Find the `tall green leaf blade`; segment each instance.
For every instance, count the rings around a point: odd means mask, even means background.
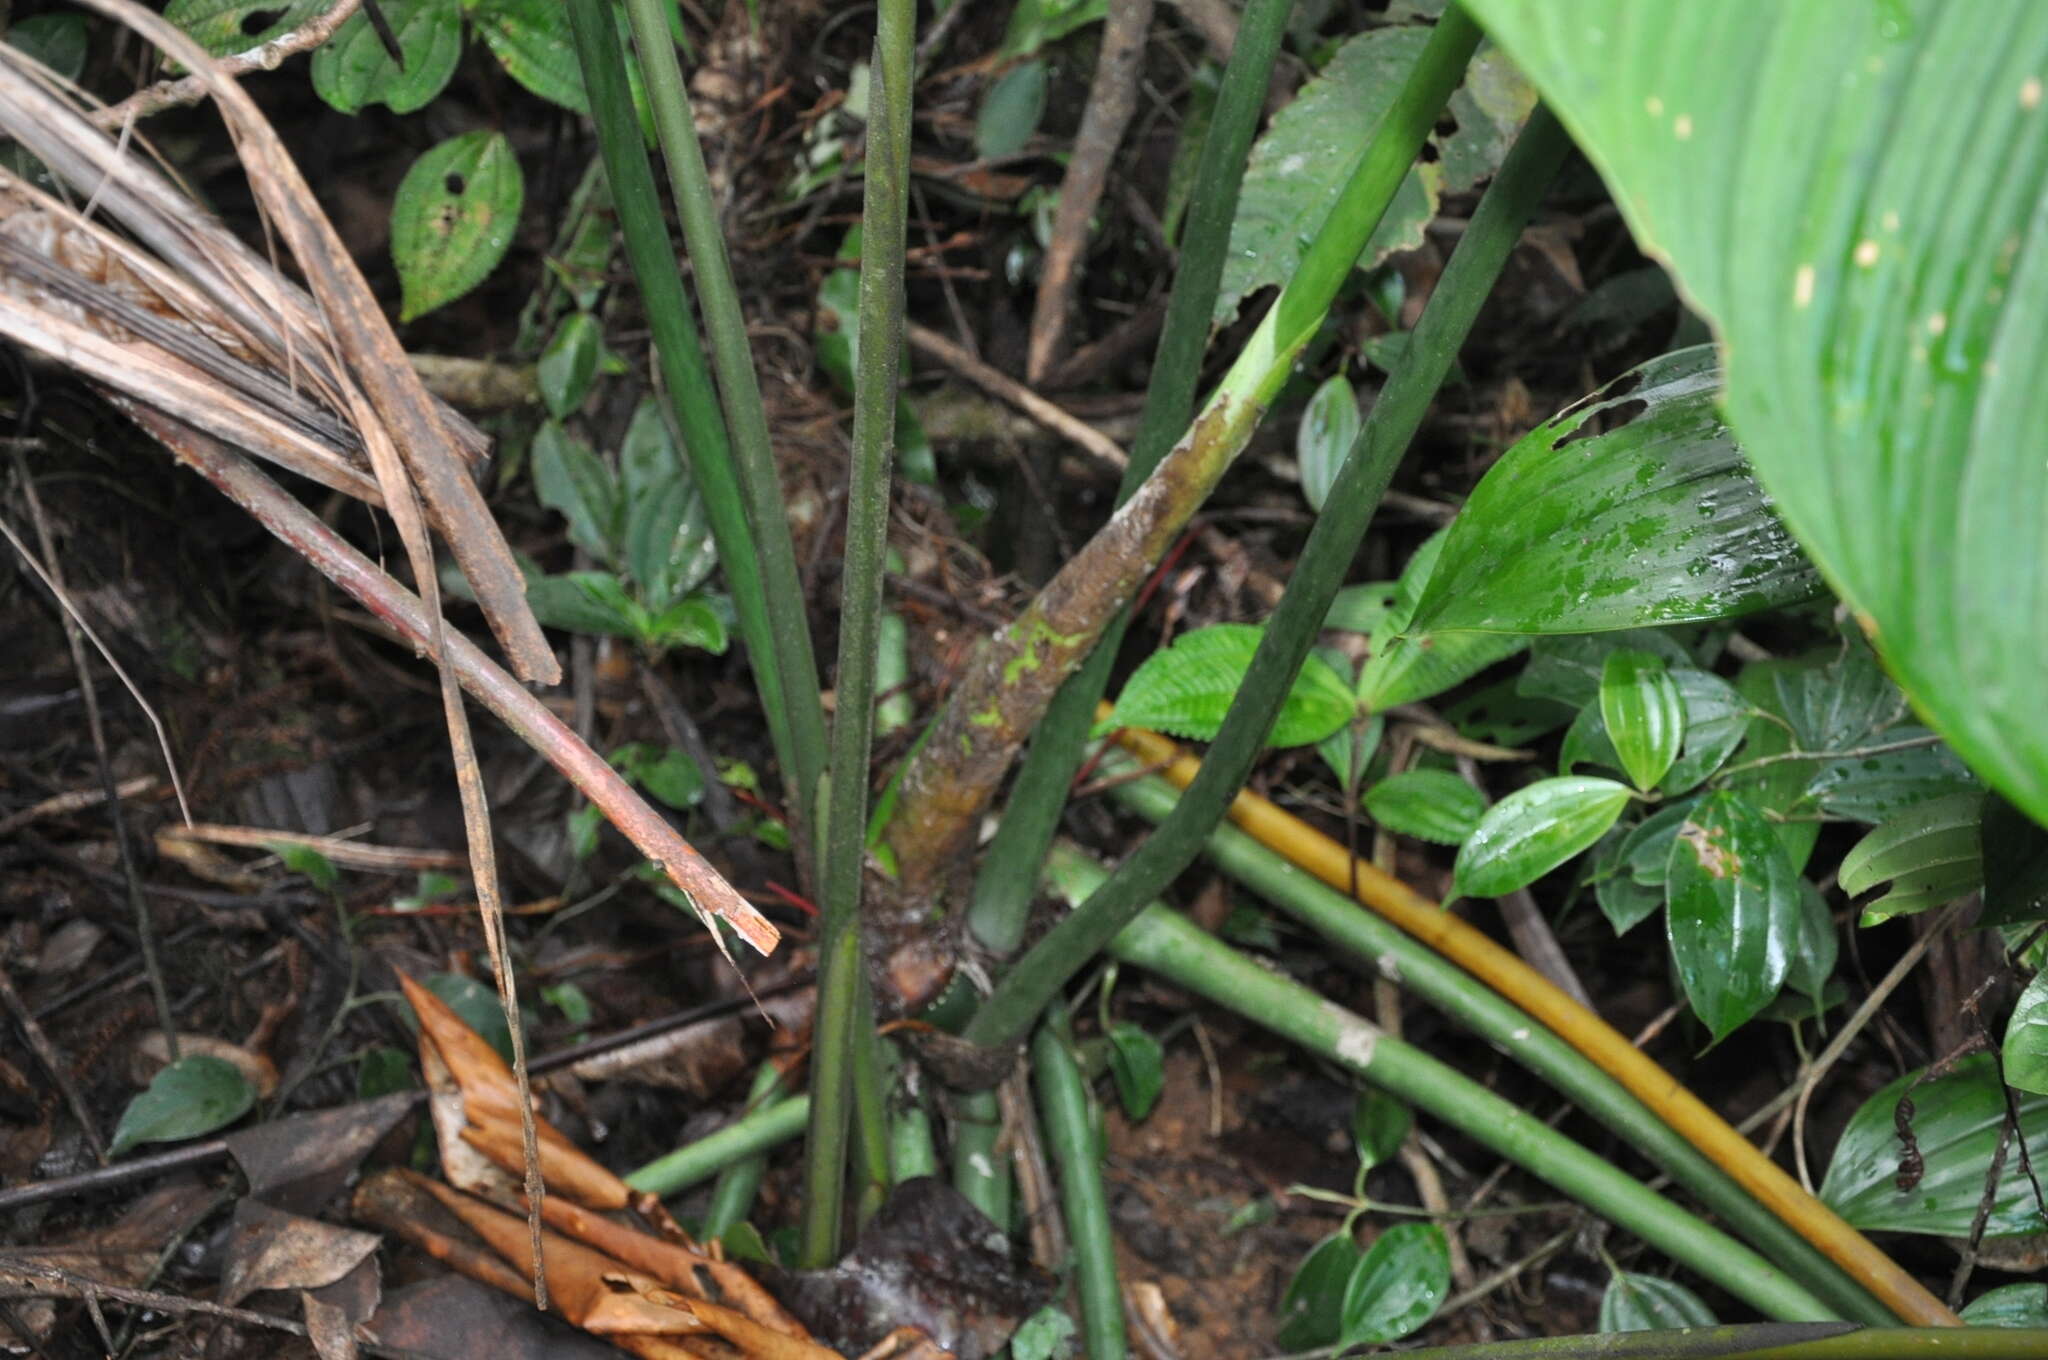
[[[1646,791],[1658,785],[1678,757],[1685,737],[1686,713],[1679,689],[1662,659],[1647,653],[1624,650],[1610,653],[1604,664],[1600,695],[1600,712],[1622,768],[1638,789]]]
[[[1626,786],[1607,779],[1571,776],[1541,780],[1507,796],[1487,812],[1459,852],[1455,868],[1454,889],[1460,896],[1501,896],[1534,881],[1595,843],[1615,822],[1631,797]]]
[[[1803,915],[1799,880],[1770,821],[1738,795],[1723,792],[1705,796],[1686,817],[1670,847],[1666,874],[1668,933],[1680,978],[1692,1007],[1718,1041],[1761,1010],[1779,992],[1800,939]]]
[[[1414,626],[1440,631],[1463,629],[1516,633],[1576,633],[1727,617],[1817,596],[1823,585],[1771,509],[1719,412],[1719,377],[1711,347],[1702,346],[1655,358],[1522,438],[1486,473],[1450,528],[1441,560],[1415,613]],[[1597,434],[1596,418],[1622,422]]]
[[[2008,1111],[1992,1057],[1979,1055],[1964,1059],[1946,1076],[1914,1084],[1921,1072],[1908,1073],[1884,1087],[1859,1108],[1842,1135],[1820,1191],[1820,1198],[1854,1227],[1867,1230],[1968,1236],[1985,1190],[1986,1175]],[[2048,1230],[2016,1148],[2005,1159],[1985,1230],[1990,1237]],[[2048,1096],[2028,1095],[2017,1100],[2020,1125],[2033,1167],[2048,1166]],[[1902,1165],[1903,1147],[1896,1131],[1901,1118],[1910,1131],[1919,1166]],[[1900,1185],[1902,1168],[1909,1184]]]
[[[2048,816],[2048,724],[2040,721],[2039,680],[2048,664],[2048,558],[2038,552],[2048,480],[2038,434],[2048,423],[2048,263],[2047,8],[2029,0],[1904,0],[1883,4],[1650,5],[1623,0],[1474,0],[1472,10],[1536,83],[1606,178],[1643,249],[1668,263],[1726,345],[1728,415],[1787,523],[1856,614],[1923,715],[2008,797],[2038,818]]]
[[[1223,624],[1189,632],[1142,663],[1126,685],[1105,727],[1126,726],[1144,727],[1195,740],[1213,739],[1242,684],[1263,630],[1255,625]],[[1347,683],[1325,660],[1313,655],[1306,658],[1268,739],[1272,746],[1286,747],[1313,743],[1331,735],[1348,722],[1356,706]]]

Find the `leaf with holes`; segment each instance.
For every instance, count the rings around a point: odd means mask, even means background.
[[[513,79],[538,97],[585,115],[589,110],[565,8],[558,0],[480,0],[469,7],[470,21],[483,41]]]
[[[1801,885],[1771,822],[1739,795],[1720,791],[1699,799],[1680,826],[1667,854],[1667,931],[1680,979],[1692,1007],[1717,1042],[1768,1004],[1782,987],[1802,930]]]
[[[1421,769],[1396,774],[1375,784],[1363,797],[1364,808],[1377,824],[1391,832],[1447,845],[1461,845],[1477,828],[1486,810],[1486,797],[1463,778],[1447,770]]]
[[[1447,1295],[1450,1280],[1448,1246],[1443,1230],[1433,1224],[1403,1223],[1385,1230],[1354,1268],[1345,1289],[1339,1340],[1339,1349],[1392,1341],[1416,1331],[1432,1317]]]
[[[2035,976],[2016,1004],[2005,1031],[2001,1055],[2005,1080],[2015,1089],[2048,1096],[2048,970]]]
[[[1393,600],[1372,632],[1371,655],[1361,671],[1356,688],[1359,700],[1373,711],[1430,698],[1524,648],[1527,639],[1502,635],[1470,632],[1438,633],[1411,629],[1416,603],[1424,594],[1440,559],[1447,532],[1439,531],[1424,542],[1411,557],[1395,587]]]
[[[1127,683],[1110,718],[1097,727],[1103,732],[1119,726],[1142,727],[1189,739],[1213,740],[1233,699],[1240,690],[1264,629],[1253,625],[1225,624],[1192,631],[1143,662]],[[1270,746],[1287,747],[1319,742],[1349,722],[1355,708],[1348,684],[1324,659],[1313,655],[1306,658],[1268,737]]]
[[[1639,790],[1647,791],[1657,786],[1677,758],[1685,735],[1686,714],[1678,688],[1663,659],[1648,653],[1620,649],[1605,658],[1599,696],[1599,711],[1622,768]]]
[[[1341,371],[1319,386],[1308,402],[1297,431],[1296,446],[1298,470],[1303,494],[1313,509],[1321,511],[1334,481],[1362,426],[1355,390]]]
[[[1704,1302],[1683,1285],[1659,1277],[1631,1272],[1616,1272],[1602,1297],[1597,1320],[1599,1333],[1670,1330],[1691,1327],[1711,1327],[1718,1321]]]
[[[237,1120],[255,1104],[256,1091],[241,1069],[218,1057],[194,1054],[184,1057],[160,1071],[147,1089],[130,1101],[117,1126],[109,1151],[116,1156],[141,1143],[175,1141],[211,1133]]]
[[[1541,780],[1511,794],[1489,809],[1457,854],[1453,889],[1458,896],[1497,897],[1525,886],[1591,846],[1607,832],[1630,800],[1630,790],[1613,780],[1570,776]]]
[[[2038,433],[2048,422],[2048,386],[2038,379],[2048,355],[2048,99],[2048,8],[2031,0],[1903,0],[1879,5],[1644,5],[1631,0],[1473,0],[1474,15],[1535,83],[1603,175],[1644,253],[1668,264],[1729,355],[1727,415],[1787,523],[1851,608],[1924,718],[2016,805],[2048,818],[2048,732],[2037,697],[2048,654],[2040,602],[2048,596],[2048,556],[2037,551],[2048,481]]]
[[[1484,476],[1449,529],[1441,560],[1415,613],[1416,627],[1532,634],[1576,633],[1729,617],[1812,598],[1824,592],[1823,582],[1778,520],[1719,413],[1720,380],[1712,347],[1701,346],[1654,359],[1520,439]]]
[[[406,173],[393,200],[390,244],[402,287],[401,320],[408,321],[463,296],[484,280],[503,258],[513,237],[523,200],[523,178],[506,137],[493,131],[475,131],[452,138],[424,152]]]
[[[419,110],[440,93],[455,70],[462,48],[460,0],[382,0],[382,11],[398,41],[403,63],[394,61],[367,16],[360,12],[348,18],[330,41],[315,52],[310,72],[316,93],[338,111],[352,115],[368,105],[382,103],[399,115]]]
[[[1970,791],[1915,804],[1870,832],[1845,855],[1838,872],[1842,891],[1856,898],[1889,881],[1890,891],[1864,907],[1860,922],[1864,926],[1942,906],[1978,889],[1984,880],[1979,832],[1984,795]]]
[[[173,0],[164,8],[163,17],[180,28],[216,58],[250,50],[299,27],[328,7],[327,0]]]
[[[1125,1022],[1110,1025],[1108,1060],[1111,1073],[1127,1116],[1134,1122],[1145,1120],[1156,1104],[1164,1086],[1164,1052],[1159,1042],[1139,1026]]]
[[[1990,1054],[1964,1058],[1947,1075],[1915,1084],[1919,1071],[1906,1074],[1877,1092],[1857,1110],[1840,1138],[1819,1197],[1857,1229],[1968,1236],[1986,1189],[1987,1173],[2007,1117],[2006,1097]],[[2023,1161],[2013,1147],[2003,1162],[1984,1232],[1993,1237],[2048,1230]],[[2017,1098],[2019,1123],[2032,1167],[2048,1166],[2048,1096],[2030,1095]],[[1910,1131],[1913,1155],[1908,1157],[1896,1130],[1902,1121]],[[1900,1187],[1902,1169],[1909,1184]]]

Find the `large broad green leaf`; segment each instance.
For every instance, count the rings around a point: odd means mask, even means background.
[[[511,242],[523,201],[523,176],[509,143],[502,133],[480,130],[455,136],[426,151],[412,164],[394,196],[391,219],[391,248],[402,290],[401,320],[411,320],[465,294],[480,283],[503,258]]]
[[[1120,726],[1144,727],[1195,740],[1213,739],[1242,684],[1264,629],[1254,625],[1222,624],[1189,632],[1142,663],[1127,683],[1110,718],[1100,725],[1101,731]],[[1346,724],[1356,709],[1347,683],[1325,660],[1312,654],[1306,658],[1268,738],[1270,745],[1284,747],[1318,742]]]
[[[579,113],[588,113],[588,104],[570,32],[567,8],[556,0],[470,0],[470,21],[485,43],[513,78],[537,96]]]
[[[1419,769],[1396,774],[1376,784],[1362,796],[1363,807],[1376,823],[1390,831],[1442,844],[1460,844],[1473,834],[1486,810],[1486,796],[1454,772],[1436,769]]]
[[[2017,805],[2048,818],[2048,723],[2043,723],[2038,682],[2048,670],[2048,557],[2040,551],[2048,482],[2039,433],[2048,425],[2048,193],[2048,7],[2031,0],[1650,4],[1627,0],[1471,0],[1473,13],[1531,77],[1607,180],[1641,247],[1670,265],[1693,304],[1714,324],[1725,349],[1728,416],[1780,513],[1861,623],[1924,717]]]
[[[1702,346],[1655,358],[1522,438],[1487,472],[1456,519],[1414,618],[1416,627],[1518,633],[1577,633],[1727,617],[1813,597],[1823,585],[1777,518],[1719,412],[1719,375],[1711,348]]]
[[[2048,1328],[2048,1283],[2016,1283],[1992,1289],[1962,1308],[1959,1315],[1970,1326],[2032,1328]]]
[[[1339,1348],[1388,1342],[1410,1334],[1429,1320],[1447,1296],[1450,1276],[1447,1241],[1442,1229],[1433,1224],[1403,1223],[1385,1230],[1355,1267],[1344,1292]]]
[[[1342,1309],[1346,1286],[1363,1255],[1346,1230],[1323,1239],[1303,1260],[1282,1297],[1275,1336],[1277,1344],[1288,1352],[1332,1345],[1339,1338],[1343,1317]]]
[[[1877,1092],[1855,1113],[1840,1139],[1819,1196],[1854,1227],[1868,1231],[1899,1231],[1954,1236],[1968,1236],[1985,1190],[1986,1177],[2008,1110],[1992,1057],[1980,1054],[1961,1061],[1948,1076],[1914,1084],[1921,1072],[1908,1073]],[[2048,1230],[2017,1150],[2011,1149],[2003,1165],[1985,1232],[1992,1237]],[[2032,1167],[2048,1166],[2048,1096],[2028,1095],[2018,1099],[2019,1118]],[[1902,1144],[1897,1131],[1902,1124],[1912,1132],[1911,1151]]]
[[[1918,803],[1874,829],[1846,854],[1839,869],[1839,886],[1852,897],[1859,896],[1888,881],[1892,885],[1887,893],[1864,908],[1860,924],[1870,926],[1897,916],[1921,912],[1947,903],[1981,887],[1983,876],[1979,831],[1983,799],[1982,793],[1959,793]]]
[[[1666,874],[1668,934],[1679,975],[1693,1009],[1718,1041],[1769,1004],[1782,986],[1801,936],[1803,911],[1800,882],[1770,821],[1737,794],[1721,792],[1703,797],[1687,815],[1669,849]]]
[[[1600,840],[1617,819],[1631,797],[1626,786],[1607,779],[1571,776],[1541,780],[1507,796],[1487,812],[1461,848],[1455,864],[1454,889],[1459,896],[1501,896],[1534,881]]]

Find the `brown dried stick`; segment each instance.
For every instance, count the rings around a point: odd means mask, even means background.
[[[1153,12],[1153,0],[1120,0],[1109,6],[1101,48],[1085,110],[1062,185],[1051,237],[1043,262],[1027,347],[1027,379],[1034,385],[1042,383],[1059,356],[1087,242],[1089,225],[1099,204],[1114,157],[1135,108],[1141,65]]]
[[[914,348],[936,359],[994,397],[1010,405],[1050,431],[1070,441],[1120,472],[1127,465],[1128,457],[1115,440],[1023,384],[978,359],[941,334],[913,322],[905,322],[905,337]]]

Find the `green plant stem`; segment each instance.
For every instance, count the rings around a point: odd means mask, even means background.
[[[699,1235],[706,1240],[716,1240],[730,1229],[748,1218],[766,1170],[766,1156],[758,1153],[732,1162],[719,1172]],[[767,1062],[759,1069],[749,1092],[746,1109],[750,1114],[767,1108],[782,1084],[782,1071],[774,1062]]]
[[[1863,1328],[1850,1325],[1766,1323],[1672,1330],[1555,1337],[1429,1348],[1407,1353],[1418,1360],[1908,1360],[1958,1357],[1962,1360],[2034,1360],[2048,1353],[2048,1329],[1968,1328]]]
[[[787,794],[793,809],[810,807],[812,787],[796,784],[797,746],[788,725],[788,686],[782,674],[754,536],[719,405],[681,280],[646,148],[623,68],[624,58],[608,4],[571,4],[566,7],[627,257],[640,288],[669,404],[692,475],[702,492],[719,557],[731,590],[740,633],[749,653],[778,762],[793,783]]]
[[[664,1196],[672,1195],[708,1179],[734,1163],[756,1156],[796,1137],[807,1125],[812,1097],[796,1095],[752,1111],[714,1133],[654,1160],[624,1178],[631,1188]]]
[[[1549,111],[1538,106],[1483,199],[1413,334],[1402,358],[1347,456],[1198,778],[1184,793],[1172,817],[1124,862],[1099,896],[1066,919],[1019,961],[967,1028],[966,1038],[984,1044],[1014,1043],[1057,991],[1194,858],[1248,774],[1353,558],[1382,494],[1516,240],[1570,145]]]
[[[1845,1316],[1880,1326],[1895,1321],[1888,1309],[1799,1234],[1767,1210],[1681,1136],[1553,1032],[1422,943],[1303,872],[1241,830],[1225,822],[1208,836],[1204,854],[1225,872],[1372,969],[1440,1009],[1535,1073],[1676,1179],[1757,1248]],[[1167,780],[1148,777],[1115,784],[1109,796],[1155,823],[1169,818],[1179,797]],[[1138,770],[1138,761],[1120,753],[1110,753],[1099,767],[1106,777]]]
[[[1351,1071],[1465,1133],[1775,1319],[1831,1320],[1834,1311],[1762,1256],[1647,1189],[1617,1168],[1462,1074],[1210,937],[1181,914],[1152,903],[1110,945],[1113,956],[1159,974]],[[1055,845],[1047,872],[1071,902],[1093,892],[1105,878],[1103,870],[1075,849]]]
[[[1010,1225],[1013,1183],[1007,1160],[999,1151],[1002,1123],[999,1100],[993,1090],[954,1096],[950,1124],[952,1139],[952,1178],[954,1186],[998,1227],[1007,1229]]]
[[[870,91],[859,303],[860,333],[840,617],[836,704],[831,739],[829,797],[823,856],[821,946],[828,967],[821,973],[813,1060],[814,1086],[819,1089],[806,1154],[804,1215],[800,1259],[809,1268],[824,1268],[839,1254],[847,1111],[841,1099],[823,1099],[822,1091],[845,1082],[848,1065],[865,1076],[874,1072],[854,1051],[872,1027],[872,1007],[862,966],[859,924],[874,691],[885,563],[890,471],[903,340],[903,267],[907,212],[915,0],[880,0]],[[887,1163],[880,1093],[866,1082],[854,1103],[863,1114],[862,1146]]]
[[[1054,1008],[1036,1034],[1031,1047],[1032,1069],[1048,1147],[1059,1174],[1062,1207],[1074,1250],[1076,1287],[1082,1312],[1083,1352],[1092,1360],[1121,1360],[1127,1353],[1121,1294],[1116,1272],[1114,1243],[1101,1171],[1101,1144],[1088,1087],[1066,1043],[1064,1010]]]
[[[898,1097],[898,1106],[889,1122],[890,1138],[888,1153],[890,1184],[899,1184],[912,1178],[937,1176],[939,1172],[938,1156],[931,1115],[922,1097],[914,1092],[906,1092]]]
[[[717,211],[670,30],[671,0],[627,0],[638,60],[669,177],[709,339],[737,473],[767,594],[789,605],[768,611],[773,670],[784,705],[781,719],[788,743],[791,814],[796,820],[801,859],[814,864],[815,827],[808,813],[826,757],[826,734],[816,662],[806,618],[796,558],[743,313],[719,225]]]
[[[1117,495],[1117,505],[1126,502],[1180,437],[1192,410],[1247,158],[1293,0],[1252,0],[1245,8],[1198,162],[1167,311],[1153,363],[1140,424]],[[1129,618],[1128,605],[1107,626],[1086,663],[1060,689],[1033,736],[993,841],[985,852],[968,915],[969,928],[983,945],[1001,957],[1014,953],[1024,934],[1038,870],[1050,845],[1073,778],[1079,770],[1096,703],[1101,699]]]

